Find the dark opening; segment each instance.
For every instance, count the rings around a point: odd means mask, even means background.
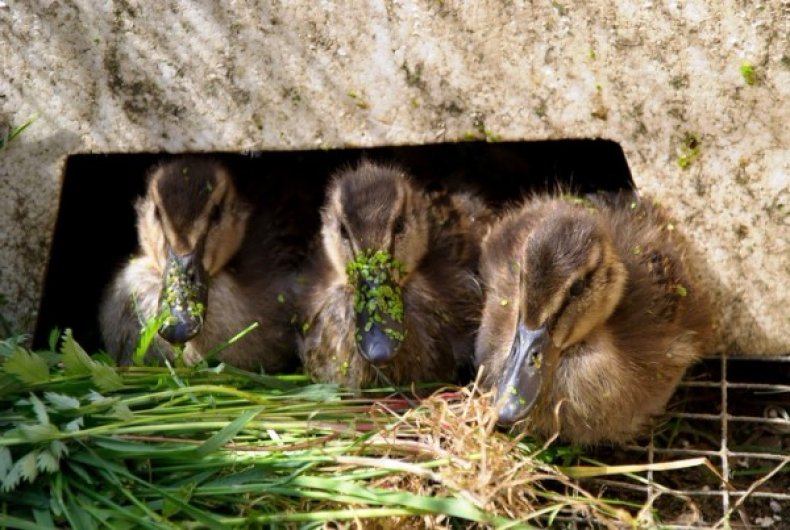
[[[494,208],[516,201],[529,191],[560,188],[578,193],[633,189],[633,182],[622,150],[616,142],[603,140],[562,140],[558,141],[483,143],[479,142],[321,151],[260,152],[243,154],[213,153],[206,155],[223,160],[233,170],[241,191],[253,200],[287,205],[300,213],[305,243],[312,238],[318,226],[318,212],[327,178],[339,168],[353,164],[362,158],[402,165],[428,187],[445,186],[452,189],[466,188],[479,192]],[[98,308],[103,290],[113,275],[137,247],[133,202],[144,192],[146,172],[150,166],[173,155],[145,153],[139,154],[73,155],[67,160],[56,227],[34,341],[35,348],[46,345],[50,331],[55,327],[73,329],[74,335],[89,352],[102,348],[97,320]]]

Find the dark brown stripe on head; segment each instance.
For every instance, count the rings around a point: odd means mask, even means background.
[[[342,214],[350,230],[363,248],[378,248],[384,241],[389,239],[388,232],[396,208],[400,211],[402,207],[399,195],[399,188],[403,178],[398,170],[390,168],[363,163],[359,168],[340,174],[338,181]]]
[[[216,173],[222,169],[218,163],[197,158],[184,158],[160,166],[153,174],[163,215],[167,216],[174,230],[180,234],[187,232],[198,217],[205,211],[207,203],[218,183]]]
[[[529,318],[537,318],[557,297],[559,293],[564,293],[569,279],[581,270],[588,271],[590,255],[596,244],[598,227],[595,220],[582,214],[571,214],[551,218],[550,222],[539,224],[528,239],[526,249],[526,307]],[[598,263],[603,258],[599,254]]]

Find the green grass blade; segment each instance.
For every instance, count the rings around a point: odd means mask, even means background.
[[[237,418],[207,440],[200,446],[195,449],[195,455],[199,457],[203,457],[217,450],[228,442],[252,420],[256,416],[262,412],[263,407],[256,407],[243,413]]]
[[[488,514],[467,501],[448,497],[426,497],[403,491],[391,491],[366,487],[340,480],[310,476],[297,476],[291,481],[292,485],[307,488],[319,489],[351,495],[365,501],[392,506],[403,506],[423,512],[445,514],[477,522],[499,524],[510,523],[508,519]]]
[[[208,361],[211,360],[223,351],[260,326],[258,322],[254,322],[226,341],[210,350],[204,355],[204,361]]]
[[[12,129],[9,133],[6,138],[0,137],[0,148],[6,147],[9,143],[15,139],[31,125],[38,119],[38,114],[33,114],[24,122],[20,125]]]
[[[33,509],[32,511],[34,519],[37,525],[43,530],[52,529],[54,530],[56,528],[50,512],[49,510],[37,509]]]
[[[103,505],[113,510],[115,517],[127,518],[130,521],[135,522],[140,525],[155,529],[158,527],[150,524],[141,519],[139,512],[135,512],[126,507],[115,502],[105,494],[108,492],[100,493],[78,482],[74,482],[73,486],[84,495],[91,498],[96,504]]]
[[[295,522],[316,522],[325,523],[329,521],[345,521],[389,517],[397,517],[421,515],[413,510],[400,508],[350,508],[342,510],[299,512],[283,512],[271,514],[250,516],[241,518],[223,518],[222,523],[227,526],[247,525],[251,523],[268,524]]]
[[[145,324],[141,331],[133,356],[133,364],[136,366],[143,366],[145,357],[151,345],[155,339],[159,330],[168,318],[168,311],[162,310],[159,315],[154,318],[149,319]]]

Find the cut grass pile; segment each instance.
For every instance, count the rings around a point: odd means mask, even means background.
[[[549,526],[560,517],[596,518],[604,527],[638,527],[653,516],[647,506],[594,496],[583,490],[572,477],[644,471],[647,465],[613,469],[602,466],[562,467],[563,456],[575,450],[557,444],[543,447],[496,430],[492,408],[475,388],[440,388],[425,400],[385,388],[359,397],[332,385],[311,384],[301,376],[262,376],[227,367],[114,367],[101,355],[89,357],[68,333],[51,336],[49,351],[30,352],[11,339],[0,343],[0,526],[8,528],[212,528],[276,526],[319,527],[327,520],[351,521],[351,525],[406,528],[487,526],[510,528]],[[701,459],[672,463],[673,467],[701,465]]]

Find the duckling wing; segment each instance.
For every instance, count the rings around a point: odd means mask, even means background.
[[[691,331],[702,337],[708,334],[710,326],[710,316],[707,296],[693,285],[691,272],[687,258],[686,243],[678,232],[677,228],[661,207],[648,197],[638,197],[629,191],[609,194],[596,194],[594,200],[610,226],[618,249],[628,270],[630,291],[627,297],[639,313],[644,313],[657,325],[676,326],[676,332]]]

